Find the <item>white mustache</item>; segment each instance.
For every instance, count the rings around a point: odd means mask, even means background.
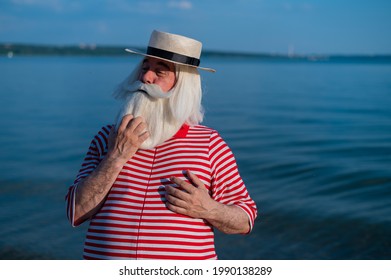
[[[158,99],[159,98],[160,98],[166,99],[172,96],[173,91],[171,90],[167,92],[162,91],[162,90],[159,85],[153,84],[147,84],[140,81],[135,81],[135,82],[131,84],[126,87],[126,90],[130,92],[136,92],[140,91],[149,95],[150,97]]]

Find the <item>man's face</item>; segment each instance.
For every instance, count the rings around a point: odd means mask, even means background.
[[[141,72],[139,78],[140,81],[147,84],[154,84],[159,85],[163,92],[167,92],[174,87],[176,81],[175,68],[174,64],[169,62],[154,58],[146,58],[143,62]]]

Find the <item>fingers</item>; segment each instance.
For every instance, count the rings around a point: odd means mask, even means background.
[[[134,134],[138,136],[142,136],[143,141],[147,139],[149,136],[149,134],[146,134],[147,130],[147,125],[144,120],[141,116],[137,117],[132,116],[134,115],[129,114],[127,115],[126,115],[122,118],[121,123],[118,129],[118,133],[126,132],[125,131],[130,134]]]
[[[187,198],[189,194],[177,188],[170,186],[166,186],[166,192],[168,196],[175,197],[183,200]]]
[[[166,205],[171,207],[168,209],[178,212],[178,209],[174,210],[175,209],[171,209],[173,207],[178,208],[186,208],[187,206],[187,201],[189,200],[190,192],[189,194],[190,188],[195,188],[184,181],[180,179],[175,177],[172,177],[169,179],[179,187],[175,187],[168,185],[166,187],[166,196],[165,196],[167,201]]]
[[[193,191],[194,187],[200,187],[204,186],[203,182],[193,173],[188,170],[185,172],[190,180],[191,184],[187,183],[187,182],[176,177],[171,177],[170,180],[174,183],[181,187],[184,190],[190,193]]]
[[[130,131],[134,131],[132,132],[137,135],[141,135],[146,132],[147,126],[146,124],[141,117],[137,117],[131,121],[130,128],[129,126]]]
[[[171,177],[170,180],[177,185],[183,190],[187,192],[188,193],[192,193],[194,186],[188,183],[187,182],[176,177]]]
[[[176,188],[168,186],[166,186],[166,199],[169,204],[174,205],[178,207],[185,208],[187,204],[186,201],[186,199],[189,194],[186,193]]]
[[[142,117],[135,117],[129,113],[123,117],[117,131],[114,129],[111,130],[109,134],[109,147],[110,153],[114,154],[117,157],[129,159],[129,156],[134,154],[140,147],[144,141],[148,139],[150,135],[147,130],[147,125]]]
[[[189,205],[190,207],[189,200],[189,194],[177,188],[170,186],[166,186],[166,196],[165,194],[166,202],[166,207],[170,210],[176,213],[185,215],[189,215]]]
[[[143,132],[139,137],[139,140],[141,143],[148,139],[150,137],[150,133],[147,131]]]
[[[133,118],[133,115],[129,114],[127,115],[125,115],[122,119],[120,125],[118,129],[118,132],[121,132],[125,130],[129,123]]]
[[[187,174],[192,183],[197,187],[199,187],[203,186],[203,185],[202,181],[193,173],[189,171],[191,170],[187,170]]]
[[[167,201],[166,206],[167,208],[172,211],[179,214],[187,215],[188,213],[188,212],[185,208],[176,206],[177,205],[172,204],[168,202]]]

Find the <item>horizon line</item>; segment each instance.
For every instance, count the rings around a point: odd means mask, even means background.
[[[74,50],[92,55],[96,51],[107,52],[107,54],[124,55],[127,53],[122,51],[126,48],[133,48],[141,51],[145,51],[146,47],[135,46],[131,47],[117,44],[89,44],[85,43],[73,44],[57,44],[35,43],[5,42],[0,42],[0,54],[4,54],[8,51],[22,51],[18,54],[34,54],[31,52],[44,51],[48,52],[49,50],[54,51]],[[318,53],[314,52],[310,53],[297,53],[287,52],[287,53],[272,51],[267,52],[267,51],[258,52],[254,51],[237,51],[223,50],[203,49],[202,54],[210,56],[232,56],[255,57],[276,57],[299,58],[312,57],[317,58],[344,57],[370,57],[374,58],[379,57],[391,57],[391,53]]]

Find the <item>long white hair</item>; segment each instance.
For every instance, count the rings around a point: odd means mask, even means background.
[[[141,146],[142,149],[151,149],[172,137],[184,123],[193,126],[202,122],[204,113],[201,103],[202,96],[201,79],[197,69],[196,68],[183,65],[175,65],[176,78],[176,82],[174,86],[171,90],[172,94],[169,98],[152,98],[147,94],[141,91],[133,92],[129,91],[129,87],[138,80],[142,65],[141,61],[132,73],[122,82],[117,86],[112,95],[121,101],[122,105],[120,110],[116,118],[116,125],[119,126],[123,117],[127,114],[131,114],[136,117],[141,115],[145,120],[150,136]]]

